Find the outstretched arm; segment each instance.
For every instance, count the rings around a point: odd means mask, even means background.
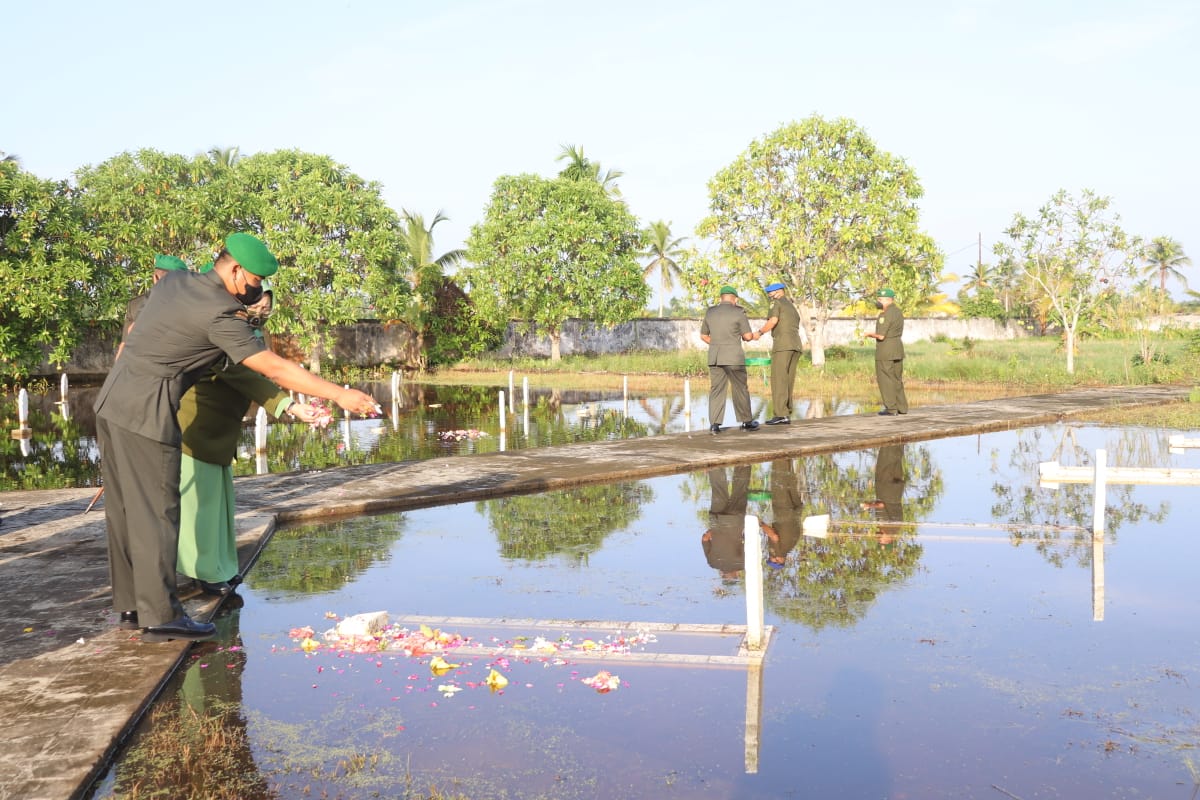
[[[358,390],[343,388],[309,372],[299,365],[281,357],[268,350],[263,350],[244,359],[241,363],[266,377],[283,388],[331,400],[347,411],[364,415],[377,412],[378,405],[371,396]]]

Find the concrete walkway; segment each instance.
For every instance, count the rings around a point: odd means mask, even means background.
[[[8,752],[0,762],[0,799],[57,800],[84,794],[187,652],[187,643],[150,644],[116,626],[110,603],[103,513],[82,514],[95,491],[88,489],[0,493],[0,719]],[[866,448],[1042,424],[1112,408],[1154,405],[1188,399],[1189,387],[1100,388],[921,408],[899,418],[862,415],[805,420],[751,432],[731,428],[714,437],[707,430],[642,438],[300,473],[242,478],[237,481],[239,542],[243,565],[249,563],[279,522],[407,509],[582,485],[694,471],[713,466]],[[190,614],[206,620],[217,604],[185,585],[180,588]]]

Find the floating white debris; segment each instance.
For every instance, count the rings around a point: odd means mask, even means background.
[[[816,538],[827,538],[830,520],[830,514],[824,514],[805,517],[802,524],[802,531],[805,536]]]

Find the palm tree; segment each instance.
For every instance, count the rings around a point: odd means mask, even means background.
[[[416,299],[412,321],[417,337],[417,350],[420,366],[424,369],[425,359],[424,341],[427,324],[426,316],[436,305],[437,293],[440,288],[446,269],[455,267],[465,259],[466,251],[462,249],[451,250],[437,257],[433,257],[434,242],[432,233],[437,224],[449,220],[440,209],[427,227],[422,215],[402,209],[401,217],[403,222],[401,233],[407,248],[407,278],[411,285]]]
[[[990,288],[994,279],[994,270],[990,265],[980,262],[975,267],[967,276],[967,280],[962,285],[962,291],[978,291],[984,288]]]
[[[665,298],[668,291],[675,288],[676,281],[681,275],[681,268],[675,259],[684,253],[680,246],[688,237],[672,238],[669,223],[660,220],[649,225],[643,232],[647,246],[641,255],[652,259],[644,266],[643,276],[648,279],[655,270],[659,270],[660,282],[660,297],[659,318],[664,316]]]
[[[208,150],[206,154],[217,167],[233,167],[240,159],[240,148],[237,146],[227,148],[213,147]]]
[[[20,159],[18,155],[4,152],[5,151],[0,151],[0,163],[19,163]]]
[[[615,184],[616,179],[623,176],[623,172],[616,169],[602,170],[599,162],[593,162],[585,157],[582,146],[575,146],[563,145],[560,154],[556,157],[556,161],[569,161],[568,165],[559,173],[560,177],[578,181],[583,180],[591,180],[599,183],[611,196],[620,197],[620,190]]]
[[[1142,273],[1147,276],[1159,275],[1159,288],[1161,292],[1166,292],[1166,281],[1169,273],[1180,281],[1187,290],[1188,283],[1180,268],[1191,264],[1191,260],[1184,252],[1181,244],[1170,237],[1162,236],[1153,239],[1141,257],[1147,262]]]

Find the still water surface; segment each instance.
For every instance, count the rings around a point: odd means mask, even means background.
[[[321,431],[299,423],[268,424],[265,457],[255,456],[255,430],[252,420],[243,428],[235,474],[275,473],[370,463],[393,462],[549,446],[574,442],[626,438],[704,429],[709,425],[707,397],[691,397],[690,408],[682,391],[655,395],[627,394],[620,390],[556,390],[532,387],[526,407],[519,378],[515,380],[515,394],[504,390],[506,399],[503,431],[498,387],[439,385],[405,383],[393,401],[388,385],[377,383],[359,385],[384,403],[381,419],[347,419],[339,413],[334,424]],[[100,468],[92,409],[96,388],[72,389],[65,416],[57,394],[30,397],[32,438],[27,440],[0,439],[0,491],[99,485]],[[868,401],[835,397],[800,399],[795,406],[797,417],[860,413]],[[757,376],[752,382],[754,411],[758,419],[766,419],[765,383]],[[0,398],[0,420],[11,429],[17,427],[16,402],[12,396]],[[734,424],[731,408],[726,414],[725,425]]]
[[[1200,744],[1200,594],[1196,590],[1195,487],[1111,486],[1104,541],[1092,541],[1090,485],[1038,486],[1038,461],[1085,466],[1102,446],[1111,465],[1199,467],[1200,451],[1169,454],[1164,431],[1071,424],[990,434],[413,511],[279,531],[247,578],[243,606],[222,617],[224,640],[199,647],[159,703],[158,725],[146,725],[93,796],[155,785],[141,759],[172,719],[218,718],[226,727],[225,772],[206,776],[208,786],[229,785],[242,797],[423,797],[428,786],[471,798],[1195,798],[1200,777],[1195,748]],[[743,509],[772,526],[764,550],[784,564],[765,571],[766,620],[775,630],[762,668],[606,663],[529,652],[528,657],[445,656],[459,667],[435,676],[428,656],[301,649],[291,630],[309,625],[319,637],[338,617],[378,610],[407,615],[744,624],[744,566],[725,537]],[[578,630],[471,630],[481,644],[532,644],[536,636],[580,638]],[[601,695],[582,682],[604,667],[619,675],[619,689]],[[800,535],[803,517],[828,513],[832,521],[824,538]],[[640,645],[645,653],[686,650],[687,642],[667,637]],[[510,681],[500,693],[483,684],[492,668]]]

